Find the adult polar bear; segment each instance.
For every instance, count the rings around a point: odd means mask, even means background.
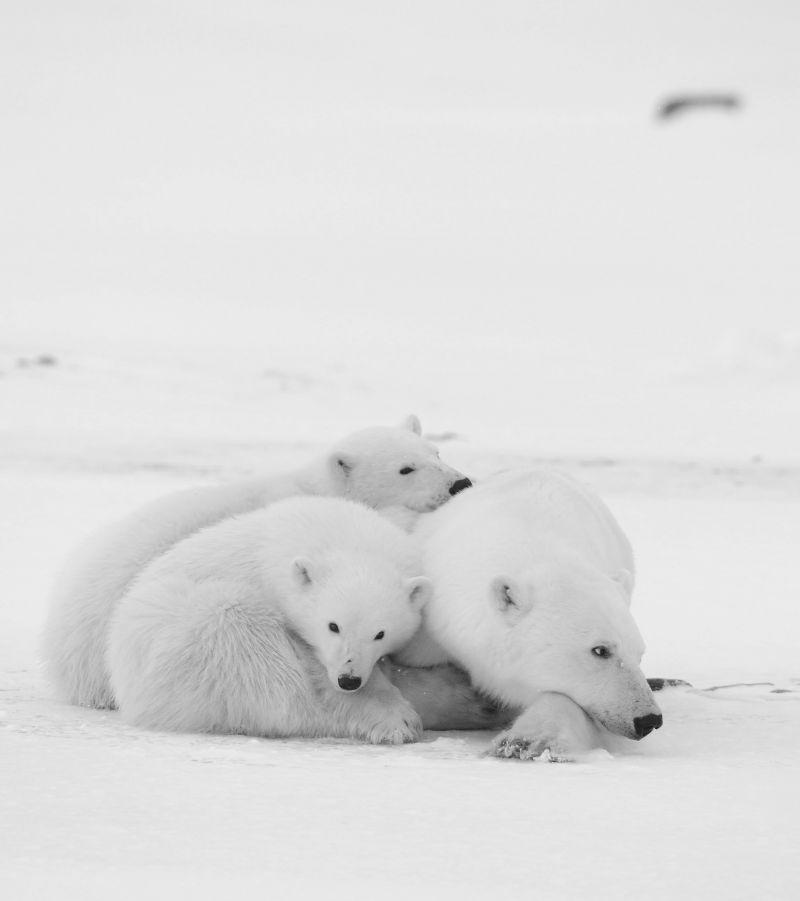
[[[601,728],[637,740],[661,725],[662,717],[639,665],[645,647],[629,610],[635,569],[630,544],[605,504],[585,486],[560,473],[526,470],[498,474],[419,522],[417,532],[423,551],[424,573],[433,580],[434,594],[424,610],[423,628],[398,658],[412,667],[430,665],[450,660],[465,668],[477,688],[507,705],[524,709],[511,727],[494,742],[497,756],[537,757],[547,751],[556,760],[601,744]]]
[[[405,645],[420,625],[420,610],[430,590],[413,539],[375,511],[341,498],[293,497],[221,522],[188,537],[144,568],[121,599],[111,619],[107,658],[114,693],[123,719],[146,728],[186,731],[240,733],[271,737],[347,737],[373,742],[399,743],[419,739],[423,723],[414,707],[375,665],[381,657]]]
[[[470,483],[465,476],[441,462],[435,446],[421,437],[420,421],[412,415],[397,428],[377,427],[363,429],[341,440],[326,455],[296,472],[171,493],[100,531],[85,544],[56,586],[43,636],[43,658],[51,680],[59,695],[71,703],[95,707],[114,707],[105,658],[109,621],[114,608],[135,577],[152,561],[185,537],[234,515],[249,512],[286,497],[298,495],[338,496],[355,500],[375,508],[399,507],[416,512],[432,511]]]

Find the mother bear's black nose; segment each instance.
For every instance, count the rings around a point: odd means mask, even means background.
[[[655,729],[661,728],[663,722],[663,718],[661,714],[650,714],[643,717],[636,717],[633,721],[635,733],[638,739],[643,738]]]
[[[472,481],[468,478],[465,477],[456,481],[450,486],[449,491],[450,495],[455,495],[461,491],[472,486]]]
[[[354,691],[361,687],[362,681],[360,677],[345,675],[340,675],[337,680],[340,688],[347,691]]]

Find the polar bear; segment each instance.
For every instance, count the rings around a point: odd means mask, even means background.
[[[452,660],[467,670],[477,688],[504,703],[524,710],[509,729],[496,739],[494,746],[497,756],[566,758],[601,743],[602,729],[637,740],[662,724],[661,714],[639,665],[645,646],[628,607],[634,583],[634,562],[629,542],[606,506],[593,492],[568,476],[548,471],[524,470],[498,474],[419,522],[416,534],[422,548],[424,572],[433,581],[434,593],[424,612],[422,631],[396,656],[400,662],[421,667]]]
[[[111,621],[107,657],[111,683],[123,719],[144,728],[184,731],[227,732],[266,736],[349,737],[376,743],[414,741],[421,735],[422,725],[416,712],[376,665],[379,658],[406,643],[419,626],[429,581],[420,574],[420,561],[412,538],[366,506],[338,498],[295,497],[217,524],[188,537],[150,564],[136,579],[120,601]]]
[[[138,572],[180,540],[227,517],[261,508],[276,500],[296,495],[342,496],[378,508],[401,508],[394,517],[432,510],[472,483],[462,474],[442,462],[434,445],[422,438],[419,418],[410,415],[399,427],[373,427],[356,432],[338,442],[326,455],[295,472],[176,492],[147,505],[93,536],[76,554],[67,571],[60,577],[52,598],[43,637],[42,655],[51,681],[60,696],[71,703],[95,707],[114,707],[104,658],[109,620],[115,605]]]

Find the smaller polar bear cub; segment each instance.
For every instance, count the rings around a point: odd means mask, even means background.
[[[147,567],[121,600],[112,621],[107,658],[113,688],[123,719],[143,727],[169,730],[242,733],[264,736],[327,736],[396,743],[418,739],[422,728],[418,715],[374,664],[407,642],[419,626],[429,583],[422,575],[413,539],[372,510],[347,500],[328,498],[292,498],[216,525],[187,538]]]

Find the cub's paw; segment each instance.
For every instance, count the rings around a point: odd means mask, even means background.
[[[379,712],[380,719],[366,727],[364,738],[372,744],[400,744],[418,741],[422,737],[423,728],[421,718],[410,705],[403,703],[395,706],[383,708]]]
[[[498,735],[492,742],[491,753],[498,758],[507,759],[516,758],[522,760],[534,760],[539,759],[550,762],[570,762],[574,760],[574,756],[562,741],[552,737],[535,737],[517,734],[510,730]]]

